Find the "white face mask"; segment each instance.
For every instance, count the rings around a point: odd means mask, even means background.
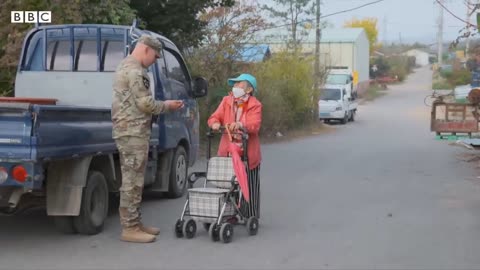
[[[245,95],[246,95],[246,93],[244,89],[242,88],[234,87],[233,89],[232,87],[232,92],[234,97],[237,98],[239,98]]]

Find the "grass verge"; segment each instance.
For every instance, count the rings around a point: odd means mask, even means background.
[[[362,98],[366,101],[372,101],[386,94],[386,90],[381,88],[379,85],[373,84],[375,85],[370,85],[370,86],[365,93]]]

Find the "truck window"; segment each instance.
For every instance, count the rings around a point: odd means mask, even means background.
[[[105,41],[102,45],[103,50],[103,54],[105,58],[104,63],[104,71],[115,71],[120,62],[124,59],[124,49],[125,51],[124,43],[120,41],[107,41],[105,46]]]
[[[78,61],[76,64],[77,66],[77,70],[80,71],[97,71],[97,42],[95,41],[81,41],[79,45],[77,53]]]
[[[70,48],[70,41],[53,41],[48,43],[47,58],[47,70],[63,71],[67,71],[71,70],[70,65],[71,65]],[[76,42],[74,47],[77,47],[78,42]]]
[[[33,70],[38,71],[43,70],[43,64],[42,60],[43,58],[41,52],[41,42],[37,40],[36,44],[34,46],[32,45],[28,48],[29,52],[28,54],[30,58],[30,62],[29,64],[27,59],[26,61],[27,61],[25,68],[27,70]]]
[[[162,57],[158,59],[157,60],[157,64],[160,71],[160,72],[166,76],[167,76],[167,70],[165,62],[165,56],[166,55],[162,54]]]
[[[164,54],[167,67],[167,74],[170,79],[173,79],[183,84],[187,83],[186,77],[183,70],[181,65],[175,56],[170,52],[166,50],[165,49]]]
[[[341,90],[339,89],[322,89],[320,99],[323,100],[340,100],[341,98]]]
[[[348,75],[340,74],[329,74],[327,77],[326,83],[329,84],[347,84],[348,82]]]

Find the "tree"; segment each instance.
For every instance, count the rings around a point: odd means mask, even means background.
[[[132,0],[130,5],[133,9],[137,10],[141,25],[152,31],[158,32],[173,40],[176,44],[182,48],[197,47],[204,36],[207,24],[207,22],[200,20],[198,14],[206,12],[209,9],[214,9],[218,7],[231,7],[235,2],[235,0],[174,0]]]
[[[8,95],[12,93],[15,73],[19,58],[23,40],[26,34],[33,26],[32,24],[10,24],[10,11],[17,10],[48,10],[52,11],[52,24],[85,23],[131,24],[136,12],[129,7],[129,0],[73,0],[69,1],[55,0],[37,1],[39,0],[2,0],[0,3],[0,95]]]
[[[199,43],[199,47],[189,52],[186,57],[193,76],[200,75],[206,78],[209,83],[209,92],[207,97],[199,101],[204,110],[201,110],[201,122],[206,122],[209,115],[226,93],[228,88],[226,84],[229,77],[234,76],[242,71],[242,66],[239,62],[240,56],[244,48],[245,43],[252,43],[256,31],[264,28],[266,24],[255,6],[251,5],[243,5],[237,4],[232,7],[219,7],[211,9],[202,13],[199,18],[202,22],[206,23],[204,39]],[[205,128],[202,124],[201,128]]]
[[[232,7],[219,7],[211,10],[200,15],[199,19],[203,22],[207,23],[205,30],[205,36],[195,56],[200,64],[203,68],[198,67],[204,72],[210,73],[206,76],[210,82],[215,83],[222,82],[235,71],[235,64],[239,59],[245,43],[253,43],[254,33],[264,28],[266,24],[255,6],[237,4]],[[204,67],[209,67],[207,71]]]
[[[370,53],[374,53],[372,52],[380,45],[378,44],[377,43],[378,34],[377,23],[377,18],[369,18],[359,19],[353,18],[352,20],[348,21],[344,24],[344,27],[351,28],[363,28],[366,32],[366,34],[370,44]]]
[[[310,24],[303,24],[300,22],[311,20],[313,21],[315,3],[311,0],[272,0],[276,4],[272,6],[265,5],[262,7],[271,13],[272,17],[280,19],[280,23],[288,24],[290,35],[291,33],[291,39],[290,41],[295,49],[300,42],[300,38],[299,31],[304,30],[306,25],[308,28]]]

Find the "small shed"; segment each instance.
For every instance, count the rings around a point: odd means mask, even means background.
[[[412,49],[408,51],[403,54],[409,56],[413,56],[415,57],[416,65],[421,66],[425,66],[429,65],[429,53],[418,49]]]

